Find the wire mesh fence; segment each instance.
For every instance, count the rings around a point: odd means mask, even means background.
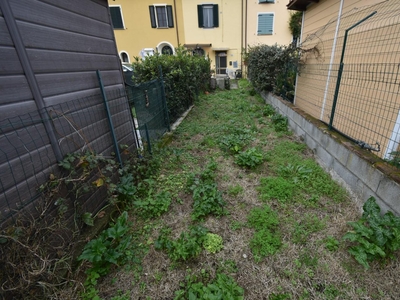
[[[126,89],[131,109],[132,109],[137,121],[137,131],[139,132],[140,140],[146,142],[146,146],[151,150],[151,143],[161,137],[165,132],[170,130],[169,117],[168,111],[166,103],[165,92],[162,77],[151,81],[132,86],[127,86]]]
[[[50,121],[57,138],[57,146],[64,157],[67,153],[83,152],[88,151],[106,156],[112,156],[117,150],[113,142],[113,133],[118,145],[123,145],[132,151],[137,148],[138,142],[135,133],[131,111],[126,96],[125,91],[123,87],[106,91],[109,114],[105,108],[104,99],[100,93],[95,95],[47,107],[44,112],[37,111],[0,121],[0,222],[11,219],[17,211],[34,209],[35,202],[41,195],[39,187],[49,180],[50,174],[60,174],[60,171],[54,149],[54,145],[51,144],[48,133],[43,125],[45,121]],[[105,204],[106,198],[89,197],[84,204],[88,211],[95,212]],[[109,117],[114,127],[110,127]],[[43,116],[48,116],[48,120],[44,120]]]
[[[379,156],[386,159],[394,158],[391,153],[399,151],[400,135],[400,63],[400,2],[391,0],[374,5],[357,8],[343,14],[338,18],[334,18],[314,32],[304,37],[301,46],[305,65],[298,79],[295,104],[312,115],[328,124],[364,148],[372,150]]]

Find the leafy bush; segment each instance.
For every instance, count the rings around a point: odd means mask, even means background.
[[[252,169],[259,165],[263,163],[264,159],[263,155],[260,151],[253,147],[245,151],[239,153],[236,157],[235,162],[240,166]]]
[[[290,85],[288,81],[284,82],[280,82],[278,87],[277,80],[278,79],[282,80],[286,78],[293,78],[293,76],[288,77],[287,74],[296,73],[299,69],[300,65],[300,61],[297,48],[292,46],[281,46],[276,44],[272,46],[266,45],[258,45],[249,48],[247,63],[248,61],[248,77],[255,88],[260,91],[270,91],[268,92],[282,90],[282,85],[285,85],[284,89],[286,93],[294,92],[294,84],[293,79],[290,79]]]
[[[136,84],[149,81],[159,77],[159,68],[161,67],[165,84],[167,103],[171,122],[175,121],[193,102],[194,100],[201,91],[205,91],[208,87],[210,79],[210,60],[206,59],[202,56],[192,55],[181,47],[176,49],[176,55],[162,55],[157,53],[153,56],[148,57],[144,60],[137,58],[133,65],[135,71],[135,75],[133,79]]]
[[[394,252],[400,249],[400,218],[395,216],[392,212],[388,211],[383,217],[380,213],[380,207],[377,205],[374,197],[370,197],[365,203],[363,207],[364,211],[360,220],[347,223],[355,230],[347,232],[343,237],[343,240],[348,240],[356,245],[349,247],[349,253],[362,265],[367,269],[369,268],[368,262],[378,259],[386,258],[390,258]]]
[[[175,300],[186,299],[204,299],[227,300],[244,300],[244,289],[237,285],[237,284],[233,278],[229,276],[222,273],[217,273],[216,277],[214,281],[206,285],[202,281],[194,282],[197,280],[196,276],[188,276],[186,279],[186,284],[181,284],[185,288],[179,290],[175,292],[176,295]]]
[[[155,242],[155,249],[160,250],[166,250],[171,260],[176,261],[185,261],[189,259],[193,258],[199,255],[203,248],[203,244],[206,238],[207,232],[208,230],[204,227],[200,225],[190,227],[189,232],[182,232],[179,238],[174,241],[169,238],[170,233],[170,229],[164,229],[158,238]]]

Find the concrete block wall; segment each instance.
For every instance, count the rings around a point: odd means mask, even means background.
[[[361,211],[364,202],[371,196],[375,197],[378,204],[381,208],[382,212],[391,211],[397,215],[400,215],[400,171],[394,167],[388,165],[379,158],[368,151],[339,136],[338,134],[328,130],[328,126],[303,112],[290,103],[270,93],[262,93],[261,95],[267,103],[273,106],[277,112],[288,118],[289,125],[291,129],[297,136],[301,137],[308,146],[315,154],[320,165],[331,174],[332,177],[348,190]]]

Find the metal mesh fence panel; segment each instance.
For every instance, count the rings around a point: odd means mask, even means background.
[[[357,143],[361,146],[375,151],[380,157],[391,159],[391,153],[398,150],[400,139],[400,112],[399,75],[400,67],[399,63],[400,55],[400,1],[386,1],[376,5],[358,8],[345,13],[339,19],[335,18],[313,33],[305,37],[301,46],[306,64],[301,72],[296,92],[295,104],[315,117],[327,123],[331,123],[332,127]]]
[[[126,86],[130,106],[136,116],[139,134],[142,141],[146,141],[150,146],[152,141],[159,139],[169,128],[168,110],[166,105],[165,94],[162,79],[157,79],[152,81],[133,86]]]

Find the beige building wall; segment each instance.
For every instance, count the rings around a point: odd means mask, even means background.
[[[247,25],[245,46],[251,46],[261,44],[272,45],[276,44],[283,45],[288,45],[292,42],[293,38],[289,28],[289,21],[291,12],[286,7],[288,1],[282,0],[275,0],[275,3],[261,3],[257,0],[247,0],[247,14],[245,11]],[[259,13],[274,13],[273,34],[271,35],[263,35],[258,33],[258,17]]]
[[[396,62],[400,59],[399,39],[400,25],[396,16],[397,12],[390,12],[392,2],[377,0],[322,0],[318,3],[308,6],[303,16],[302,44],[303,52],[303,59],[306,63],[305,68],[298,77],[295,100],[296,105],[313,116],[327,123],[330,121],[345,30],[353,25],[374,11],[378,13],[349,32],[344,59],[344,69],[334,119],[334,127],[349,136],[357,140],[364,141],[372,145],[377,141],[381,144],[381,150],[378,155],[388,158],[389,152],[397,150],[400,135],[395,131],[399,131],[400,101],[399,91],[393,76]],[[339,25],[337,19],[342,8]]]
[[[208,55],[211,61],[211,69],[221,74],[227,73],[230,77],[234,77],[234,71],[241,68],[241,51],[242,37],[241,33],[243,29],[242,20],[242,0],[215,0],[211,1],[191,0],[182,0],[182,6],[184,29],[184,34],[185,46],[190,49],[199,48],[203,49],[206,55]],[[204,4],[218,5],[218,27],[208,28],[203,28],[199,27],[198,5]],[[218,68],[218,64],[217,60],[220,60],[222,67]],[[223,65],[226,59],[226,67]]]
[[[182,16],[182,9],[181,0],[164,0],[160,1],[146,0],[108,0],[109,7],[121,7],[124,29],[114,29],[115,36],[118,50],[120,54],[123,52],[128,53],[129,61],[133,63],[134,57],[140,57],[142,53],[143,49],[150,49],[159,50],[165,45],[169,45],[174,49],[180,44],[184,44],[184,27]],[[149,5],[171,5],[174,23],[174,28],[152,28],[151,23]]]

